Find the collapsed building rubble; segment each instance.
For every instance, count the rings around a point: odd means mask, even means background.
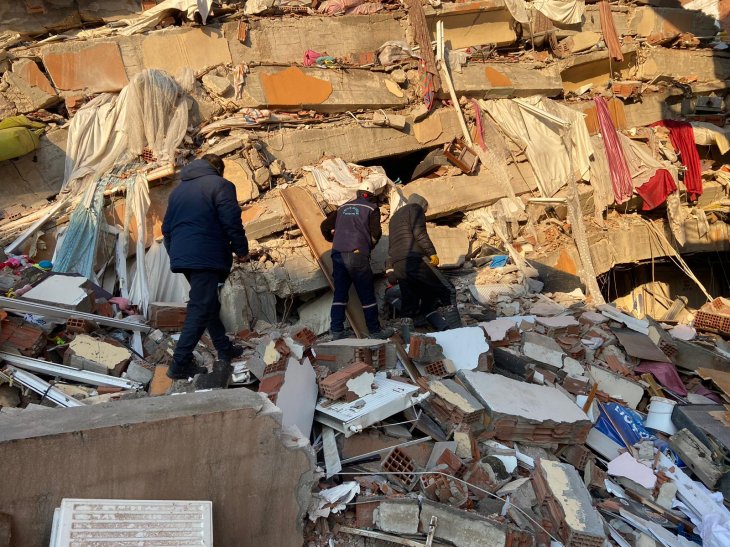
[[[0,515],[13,521],[9,545],[48,545],[54,511],[64,498],[211,499],[216,538],[233,545],[484,545],[724,545],[730,543],[728,458],[730,331],[730,216],[727,114],[730,71],[724,1],[671,5],[662,2],[504,1],[187,0],[53,3],[37,0],[0,5],[0,242],[4,250],[0,273],[0,459],[17,471],[0,496]],[[355,297],[347,308],[353,338],[330,341],[331,249],[317,229],[324,216],[353,197],[361,181],[371,182],[378,196],[384,235],[371,257],[381,318],[394,325],[398,314],[385,279],[389,218],[413,193],[428,199],[427,226],[445,274],[455,286],[464,327],[436,333],[421,325],[410,339],[370,340]],[[206,153],[221,155],[240,204],[253,260],[236,266],[220,291],[223,323],[245,353],[231,364],[219,360],[205,336],[194,355],[211,373],[185,381],[165,377],[186,314],[187,280],[170,272],[160,227],[181,167]],[[223,439],[228,450],[220,457],[201,448],[169,465],[207,469],[205,476],[176,484],[172,468],[145,464],[144,441],[161,461],[166,450],[185,452],[189,439],[214,446]],[[93,465],[80,485],[62,479],[70,466],[112,457],[115,450],[138,463]],[[43,468],[54,484],[27,489],[23,474]],[[189,423],[200,418],[210,430],[202,439]],[[265,516],[279,510],[286,523],[278,529]],[[140,484],[160,472],[160,489]]]

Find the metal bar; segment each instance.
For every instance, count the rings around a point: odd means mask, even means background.
[[[143,388],[142,384],[131,380],[102,374],[89,371],[79,370],[68,366],[51,363],[38,359],[26,357],[5,352],[0,352],[0,358],[11,363],[16,366],[28,371],[60,377],[64,379],[97,386],[115,387],[132,390],[139,390]]]
[[[435,533],[437,524],[437,516],[433,515],[430,522],[429,527],[428,535],[427,535],[425,547],[430,547],[432,546]]]
[[[151,330],[150,326],[140,323],[119,319],[110,318],[89,313],[75,311],[57,307],[4,297],[0,297],[0,309],[20,311],[26,313],[32,313],[52,317],[66,319],[70,317],[77,317],[93,321],[100,325],[145,333]]]
[[[387,534],[371,531],[342,526],[339,531],[350,534],[358,535],[392,543],[409,547],[425,547],[425,543],[418,542]]]
[[[11,365],[7,365],[4,370],[6,375],[9,377],[11,381],[16,381],[23,386],[28,388],[45,398],[53,402],[59,406],[67,408],[73,407],[86,406],[81,402],[67,395],[47,382],[30,373],[15,367]]]

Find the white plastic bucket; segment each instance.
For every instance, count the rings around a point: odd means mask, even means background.
[[[648,408],[648,415],[644,425],[648,429],[662,432],[668,435],[674,435],[678,430],[671,420],[672,413],[676,402],[665,398],[655,396],[651,397],[650,404]]]

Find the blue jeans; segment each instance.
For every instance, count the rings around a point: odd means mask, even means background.
[[[226,334],[226,330],[220,318],[220,311],[221,307],[218,295],[218,286],[222,276],[225,280],[225,274],[212,270],[186,270],[182,272],[190,284],[189,301],[187,305],[187,313],[181,334],[173,355],[173,359],[179,366],[185,366],[193,362],[193,351],[207,328],[211,341],[218,352],[230,351],[232,345]]]
[[[350,288],[353,284],[361,302],[368,330],[372,334],[380,332],[381,328],[379,320],[377,302],[374,290],[374,284],[373,275],[368,256],[362,253],[332,251],[334,290],[334,296],[331,311],[331,323],[330,328],[332,332],[340,332],[344,330],[344,323]]]

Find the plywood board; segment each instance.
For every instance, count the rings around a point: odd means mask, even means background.
[[[281,194],[295,222],[301,230],[313,255],[326,277],[330,287],[334,289],[332,274],[333,270],[331,256],[332,244],[324,239],[320,230],[320,225],[326,217],[313,197],[306,189],[299,187],[291,187],[282,190]],[[351,287],[347,309],[347,317],[358,338],[368,337],[368,333],[361,304],[355,290]]]
[[[730,401],[730,373],[718,370],[699,368],[697,372],[703,380],[712,380],[722,391],[726,399]]]

